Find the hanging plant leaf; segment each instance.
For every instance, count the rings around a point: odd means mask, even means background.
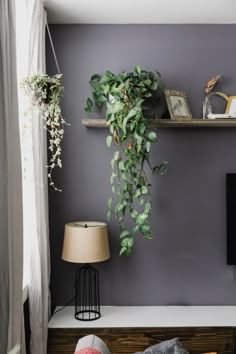
[[[107,136],[106,140],[106,144],[109,148],[111,146],[112,140],[112,136],[108,135],[110,136]]]
[[[131,234],[130,233],[128,230],[125,230],[121,232],[120,237],[121,238],[125,237]]]
[[[150,132],[148,135],[148,139],[152,142],[156,142],[157,140],[157,136],[155,132]]]
[[[138,65],[136,65],[135,68],[135,73],[139,75],[141,74],[141,67]]]

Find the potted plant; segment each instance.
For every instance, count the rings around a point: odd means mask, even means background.
[[[158,91],[163,91],[163,85],[159,73],[147,72],[136,66],[133,72],[128,73],[124,72],[116,75],[107,70],[102,76],[96,74],[91,77],[90,83],[94,99],[88,98],[85,112],[92,112],[95,107],[100,108],[105,104],[106,106],[106,119],[111,133],[106,137],[106,143],[109,148],[114,141],[116,150],[111,161],[111,165],[112,171],[110,179],[112,194],[107,203],[108,211],[108,220],[112,215],[116,218],[119,224],[121,245],[120,254],[130,255],[134,242],[134,238],[135,234],[140,233],[145,239],[151,239],[153,235],[150,224],[150,218],[152,206],[151,201],[151,185],[148,180],[145,170],[146,165],[150,168],[153,174],[159,174],[164,175],[167,171],[167,162],[163,162],[158,165],[153,166],[150,161],[150,153],[152,144],[157,143],[157,135],[155,131],[149,129],[149,123],[144,114],[144,108],[148,99],[149,99]],[[129,219],[132,221],[131,227]]]
[[[64,134],[64,124],[66,124],[65,120],[62,115],[60,102],[64,90],[62,82],[62,74],[58,74],[54,76],[40,74],[36,74],[26,78],[22,81],[21,85],[25,93],[30,99],[30,108],[37,107],[42,114],[42,116],[45,121],[45,128],[49,134],[49,144],[48,148],[50,153],[49,163],[47,167],[48,169],[48,176],[50,184],[56,191],[62,191],[55,186],[52,177],[52,170],[57,167],[62,168],[61,153],[62,149],[61,146]]]

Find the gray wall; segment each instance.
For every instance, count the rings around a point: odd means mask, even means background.
[[[77,266],[61,260],[64,223],[75,220],[94,220],[106,221],[106,202],[110,192],[109,180],[112,151],[106,148],[105,139],[108,133],[106,129],[86,129],[81,123],[82,118],[91,117],[84,112],[86,98],[90,95],[89,80],[93,73],[103,73],[107,68],[116,73],[122,70],[130,71],[137,64],[148,70],[157,70],[161,72],[167,88],[171,89],[184,90],[187,94],[194,117],[201,117],[201,106],[204,96],[203,90],[207,80],[217,74],[224,74],[223,81],[216,88],[232,95],[236,95],[236,25],[52,25],[51,30],[58,58],[64,77],[65,93],[63,101],[63,111],[66,119],[71,125],[66,128],[63,152],[63,169],[55,175],[56,183],[64,189],[61,194],[50,190],[50,228],[52,272],[51,279],[52,300],[56,304],[65,304],[73,295],[74,274]],[[112,257],[109,261],[96,265],[100,272],[101,290],[101,303],[109,305],[220,304],[236,304],[236,281],[233,274],[233,268],[226,265],[226,221],[225,176],[226,172],[236,172],[236,129],[224,128],[195,129],[159,129],[159,142],[153,150],[152,157],[157,163],[161,158],[169,161],[169,174],[164,177],[151,177],[153,192],[153,205],[152,226],[155,233],[155,240],[148,241],[137,237],[133,254],[129,258],[117,256],[119,252],[118,229],[114,220],[108,223]],[[56,71],[51,50],[48,44],[47,57],[48,72],[53,75]]]

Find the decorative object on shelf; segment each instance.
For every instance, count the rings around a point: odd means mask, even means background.
[[[217,83],[221,78],[222,77],[221,75],[217,75],[208,81],[205,88],[206,97],[203,103],[203,119],[223,119],[236,118],[236,96],[229,96],[226,94],[222,92],[214,91],[213,90]],[[211,98],[214,96],[218,96],[221,97],[226,100],[227,104],[224,114],[214,114],[213,111],[213,106],[211,102]]]
[[[228,96],[228,100],[225,112],[227,114],[234,115],[235,117],[233,118],[236,118],[236,96]]]
[[[224,98],[225,98],[225,94],[220,92],[214,92],[213,90],[220,79],[221,79],[222,75],[217,75],[207,81],[205,88],[205,94],[206,94],[205,98],[203,102],[203,119],[207,119],[207,118],[211,119],[215,119],[216,118],[211,118],[213,113],[213,107],[210,98],[214,95],[218,95]]]
[[[165,90],[165,92],[167,104],[171,118],[171,119],[178,120],[187,120],[192,119],[192,116],[188,102],[186,94],[182,91],[170,90]]]
[[[101,317],[100,306],[99,284],[98,271],[89,263],[94,263],[104,261],[110,258],[110,254],[107,230],[106,224],[101,222],[91,221],[83,221],[79,222],[72,222],[65,225],[64,241],[63,246],[62,259],[69,262],[76,263],[86,263],[77,270],[75,280],[75,316],[76,320],[89,321],[95,320]]]
[[[110,129],[110,134],[105,141],[109,148],[112,142],[115,142],[116,150],[111,162],[112,172],[110,180],[113,196],[109,198],[107,203],[108,209],[108,220],[112,215],[116,218],[119,224],[120,232],[119,236],[121,244],[120,254],[130,255],[134,242],[134,235],[139,232],[144,238],[150,239],[154,236],[149,222],[151,213],[151,185],[148,180],[145,170],[145,163],[147,163],[153,174],[157,174],[164,175],[167,171],[167,162],[163,162],[156,166],[152,166],[150,160],[150,153],[152,144],[158,141],[156,132],[148,129],[149,122],[144,115],[143,106],[147,99],[152,97],[155,93],[163,91],[163,84],[158,72],[154,73],[141,70],[140,66],[136,66],[133,72],[129,73],[123,72],[116,75],[107,70],[103,76],[97,74],[92,76],[90,82],[93,94],[93,101],[88,97],[85,112],[92,112],[94,105],[100,108],[106,103],[106,122]],[[134,225],[130,225],[130,217]]]
[[[62,168],[61,153],[61,145],[64,134],[64,128],[65,120],[62,116],[60,102],[64,88],[62,82],[62,74],[58,74],[54,76],[50,76],[41,74],[31,76],[24,79],[21,84],[26,95],[30,96],[30,108],[37,107],[42,114],[45,121],[45,128],[49,134],[49,146],[50,158],[48,166],[48,177],[51,185],[55,190],[60,191],[55,185],[52,179],[52,170],[57,167]]]

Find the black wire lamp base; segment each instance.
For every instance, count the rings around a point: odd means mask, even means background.
[[[85,265],[79,268],[76,273],[75,286],[75,319],[83,321],[90,321],[98,319],[101,317],[100,306],[99,286],[99,282],[98,271],[93,267],[89,264],[85,264]]]

